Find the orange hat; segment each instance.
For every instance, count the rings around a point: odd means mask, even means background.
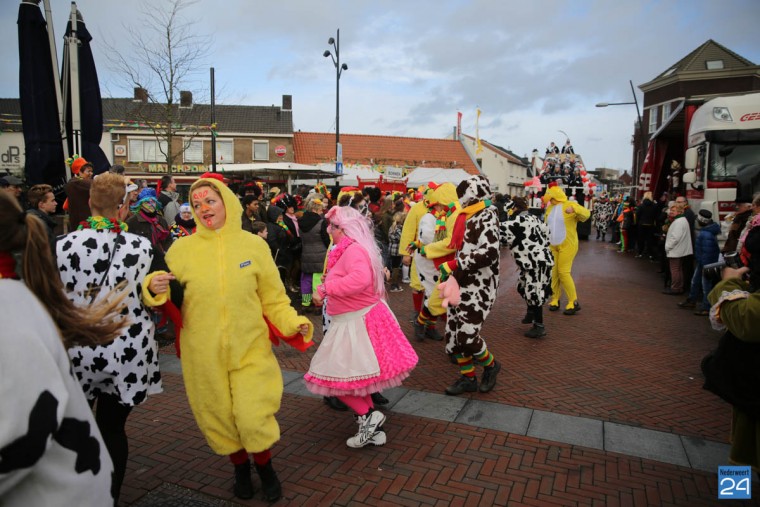
[[[78,157],[73,160],[71,164],[71,170],[74,175],[78,175],[82,169],[86,165],[92,165],[82,157]]]

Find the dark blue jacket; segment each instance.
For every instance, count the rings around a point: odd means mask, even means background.
[[[717,239],[717,235],[721,232],[720,225],[712,221],[709,225],[702,227],[695,241],[695,260],[702,266],[713,263],[718,261],[720,251]]]

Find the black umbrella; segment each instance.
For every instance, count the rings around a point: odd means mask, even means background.
[[[96,68],[90,44],[92,37],[88,31],[79,11],[76,11],[77,18],[75,35],[72,29],[72,21],[68,23],[65,36],[66,40],[74,34],[79,41],[78,50],[78,69],[70,68],[68,73],[64,71],[63,75],[69,77],[63,82],[64,95],[69,98],[67,102],[66,128],[69,133],[69,145],[70,153],[78,153],[93,165],[95,175],[109,170],[110,164],[106,156],[100,147],[103,125],[102,104]],[[72,131],[72,108],[71,81],[72,73],[78,72],[79,81],[79,102],[81,127],[79,148],[74,146],[76,133]],[[71,64],[72,58],[65,51],[64,66]]]
[[[18,20],[19,50],[20,61],[19,80],[20,103],[26,158],[25,168],[26,178],[29,185],[44,183],[52,185],[57,191],[61,190],[65,180],[65,169],[58,106],[55,88],[57,84],[53,74],[50,45],[45,21],[38,5],[34,2],[20,4]]]

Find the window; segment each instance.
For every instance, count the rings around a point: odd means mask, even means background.
[[[203,163],[203,140],[193,140],[188,142],[184,140],[186,147],[183,154],[183,159],[185,163]]]
[[[159,147],[159,142],[154,139],[130,139],[128,144],[129,148],[128,159],[131,162],[166,162],[167,142],[162,140]]]
[[[665,103],[667,104],[663,104],[662,109],[662,115],[661,113],[662,122],[665,123],[669,117],[671,113],[671,103]]]
[[[226,163],[234,163],[233,148],[233,140],[222,140],[216,139],[216,149],[217,163],[221,162]]]
[[[648,133],[654,133],[657,128],[657,122],[658,106],[652,106],[649,111],[649,120]]]
[[[723,60],[710,60],[706,61],[706,69],[709,70],[719,70],[724,68],[724,64]]]
[[[269,141],[253,141],[253,160],[256,161],[258,160],[267,161],[269,160]]]

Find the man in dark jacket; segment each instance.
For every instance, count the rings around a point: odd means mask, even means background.
[[[724,254],[737,252],[738,242],[741,234],[745,227],[747,222],[751,215],[752,211],[752,200],[749,196],[735,199],[736,208],[736,212],[732,221],[728,234],[727,239],[722,250]]]
[[[259,212],[260,202],[256,196],[252,194],[248,194],[243,197],[242,202],[243,209],[242,218],[242,229],[255,234],[252,227],[256,221],[260,221]]]
[[[27,199],[30,203],[30,208],[27,213],[38,217],[45,224],[48,237],[52,250],[53,256],[56,257],[56,232],[57,222],[51,217],[55,213],[57,206],[52,186],[45,184],[38,184],[31,187],[27,193]]]
[[[654,244],[655,238],[655,226],[659,213],[659,209],[652,200],[652,192],[646,192],[641,203],[636,210],[636,220],[638,228],[637,247],[637,253],[636,258],[641,258],[647,254],[650,260],[654,260],[655,256],[655,248]]]

